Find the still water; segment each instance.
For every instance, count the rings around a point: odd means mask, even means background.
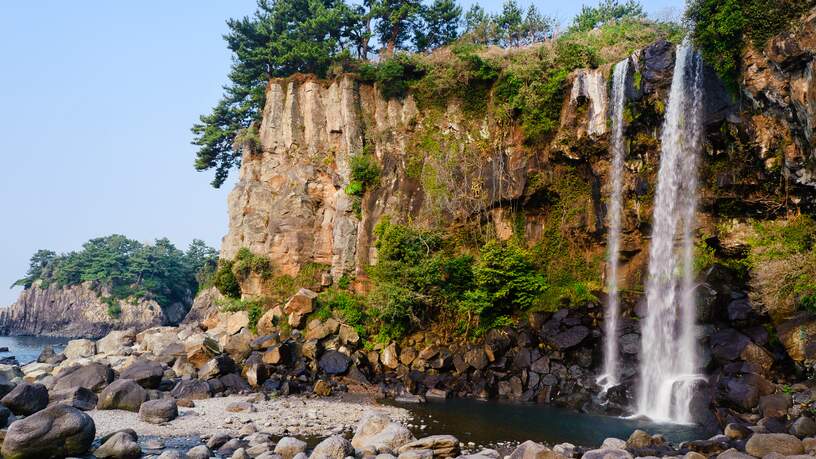
[[[635,429],[641,429],[653,434],[661,434],[676,445],[683,441],[708,437],[710,433],[697,426],[652,423],[648,421],[578,413],[567,409],[544,405],[506,403],[494,401],[486,402],[462,399],[454,399],[446,401],[430,401],[424,404],[397,404],[412,412],[416,423],[423,423],[428,426],[421,435],[442,434],[452,434],[461,441],[487,445],[502,441],[522,441],[531,440],[551,444],[565,442],[588,447],[597,447],[608,437],[627,439]]]
[[[8,352],[0,352],[0,358],[14,356],[22,364],[28,363],[36,360],[43,348],[47,345],[51,345],[56,352],[60,352],[65,346],[69,339],[65,338],[34,336],[0,336],[0,347],[4,347],[8,348]]]

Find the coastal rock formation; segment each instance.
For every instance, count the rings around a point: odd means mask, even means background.
[[[182,310],[168,315],[155,301],[120,302],[121,310],[117,318],[107,311],[109,307],[89,283],[61,288],[55,285],[44,288],[35,285],[23,291],[17,301],[8,308],[0,310],[0,335],[31,335],[99,338],[114,330],[121,330],[132,328],[140,330],[165,323],[178,323],[187,309],[180,305],[174,307]],[[175,316],[175,321],[171,320],[170,315]]]

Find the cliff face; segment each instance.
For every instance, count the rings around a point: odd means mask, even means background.
[[[140,330],[165,323],[178,322],[186,311],[182,308],[177,310],[173,307],[166,316],[156,301],[140,301],[135,304],[120,302],[121,312],[116,319],[108,313],[108,305],[102,302],[89,283],[77,285],[59,288],[55,285],[45,288],[34,286],[23,291],[17,301],[8,308],[0,311],[0,333],[6,335],[33,335],[79,337],[100,337],[112,330],[133,328]]]

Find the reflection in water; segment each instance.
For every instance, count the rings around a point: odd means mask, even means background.
[[[0,353],[0,358],[14,356],[22,364],[28,363],[36,360],[43,348],[47,345],[51,345],[57,353],[62,350],[69,339],[65,338],[34,336],[0,336],[0,347],[7,347],[9,351]]]
[[[501,441],[521,441],[532,440],[548,444],[567,442],[586,447],[597,447],[608,437],[627,439],[635,429],[641,429],[653,434],[661,434],[674,444],[693,439],[706,438],[712,433],[698,426],[653,423],[648,421],[584,414],[562,408],[544,405],[503,403],[495,401],[485,402],[461,399],[437,402],[433,401],[421,405],[397,404],[412,412],[417,423],[424,423],[429,427],[418,435],[452,434],[464,442],[474,442],[478,444],[494,444]]]

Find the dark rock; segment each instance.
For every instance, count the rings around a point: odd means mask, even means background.
[[[64,404],[57,404],[40,411],[22,420],[13,423],[8,430],[2,445],[2,456],[8,459],[41,458],[53,458],[83,455],[89,450],[93,442],[96,432],[94,423],[90,416],[75,408]]]
[[[719,331],[713,334],[710,339],[712,354],[714,358],[721,362],[726,362],[738,359],[744,348],[750,343],[750,339],[746,336],[733,329],[728,328]]]
[[[55,404],[60,403],[69,405],[84,411],[88,411],[92,410],[96,407],[98,400],[97,395],[89,389],[82,387],[77,387],[75,388],[65,389],[57,391],[51,391],[49,394],[49,404]]]
[[[629,333],[621,336],[619,340],[620,347],[621,353],[628,355],[637,355],[640,351],[640,335],[636,333]]]
[[[581,343],[589,334],[589,329],[584,326],[576,326],[557,334],[552,340],[553,343],[557,348],[562,350],[571,348]]]
[[[141,457],[142,453],[141,449],[136,441],[132,436],[125,432],[118,432],[102,443],[103,444],[93,452],[96,458],[125,459],[136,459]]]
[[[7,427],[12,416],[12,412],[6,407],[0,404],[0,429]]]
[[[219,377],[219,376],[235,372],[237,369],[236,365],[232,358],[228,355],[224,354],[215,357],[207,362],[199,371],[198,375],[200,379],[207,380]]]
[[[791,399],[790,395],[784,394],[772,394],[760,398],[759,405],[760,412],[763,416],[771,418],[779,418],[787,416],[787,411],[791,406]]]
[[[139,410],[139,418],[144,421],[155,424],[161,424],[175,419],[178,415],[177,401],[172,398],[165,398],[163,399],[153,400],[145,402],[142,404]]]
[[[184,399],[197,400],[211,398],[210,386],[206,382],[199,379],[191,379],[189,380],[180,380],[171,392],[172,396],[177,399]]]
[[[61,353],[57,354],[53,349],[52,345],[46,345],[41,352],[37,359],[37,362],[49,364],[56,365],[60,363],[67,358]]]
[[[486,355],[485,351],[483,347],[475,347],[465,353],[463,357],[465,362],[471,367],[478,370],[483,370],[488,366],[489,362]]]
[[[744,411],[749,411],[758,404],[760,395],[759,387],[746,377],[735,377],[733,378],[727,378],[721,386],[721,397],[730,404]]]
[[[138,412],[141,404],[149,399],[147,391],[141,386],[133,380],[127,379],[120,379],[112,383],[99,393],[97,408],[101,410],[108,410],[117,409]]]
[[[348,369],[351,363],[349,358],[344,354],[337,351],[326,351],[320,358],[318,364],[321,370],[330,375],[337,375],[344,374]]]
[[[105,365],[98,363],[91,363],[86,365],[69,368],[57,376],[52,390],[58,390],[69,389],[77,387],[84,387],[92,391],[97,392],[101,390],[113,381],[114,377],[113,371],[109,365]]]
[[[730,322],[744,321],[748,319],[752,311],[752,307],[749,300],[746,298],[733,300],[727,305],[727,317]]]
[[[643,67],[642,74],[645,92],[651,92],[652,88],[662,82],[670,81],[674,66],[674,46],[666,40],[661,39],[643,49]]]
[[[3,405],[10,409],[15,415],[30,415],[44,409],[48,404],[48,391],[44,385],[40,384],[32,384],[23,382],[19,384],[10,392],[3,397],[0,401]]]
[[[153,389],[157,389],[161,382],[164,372],[163,366],[158,362],[147,360],[138,360],[122,371],[119,378],[126,379],[131,379],[135,381],[144,388]]]
[[[251,387],[239,374],[235,373],[232,373],[224,375],[217,379],[221,384],[225,390],[229,391],[234,394],[237,394],[251,391]]]

